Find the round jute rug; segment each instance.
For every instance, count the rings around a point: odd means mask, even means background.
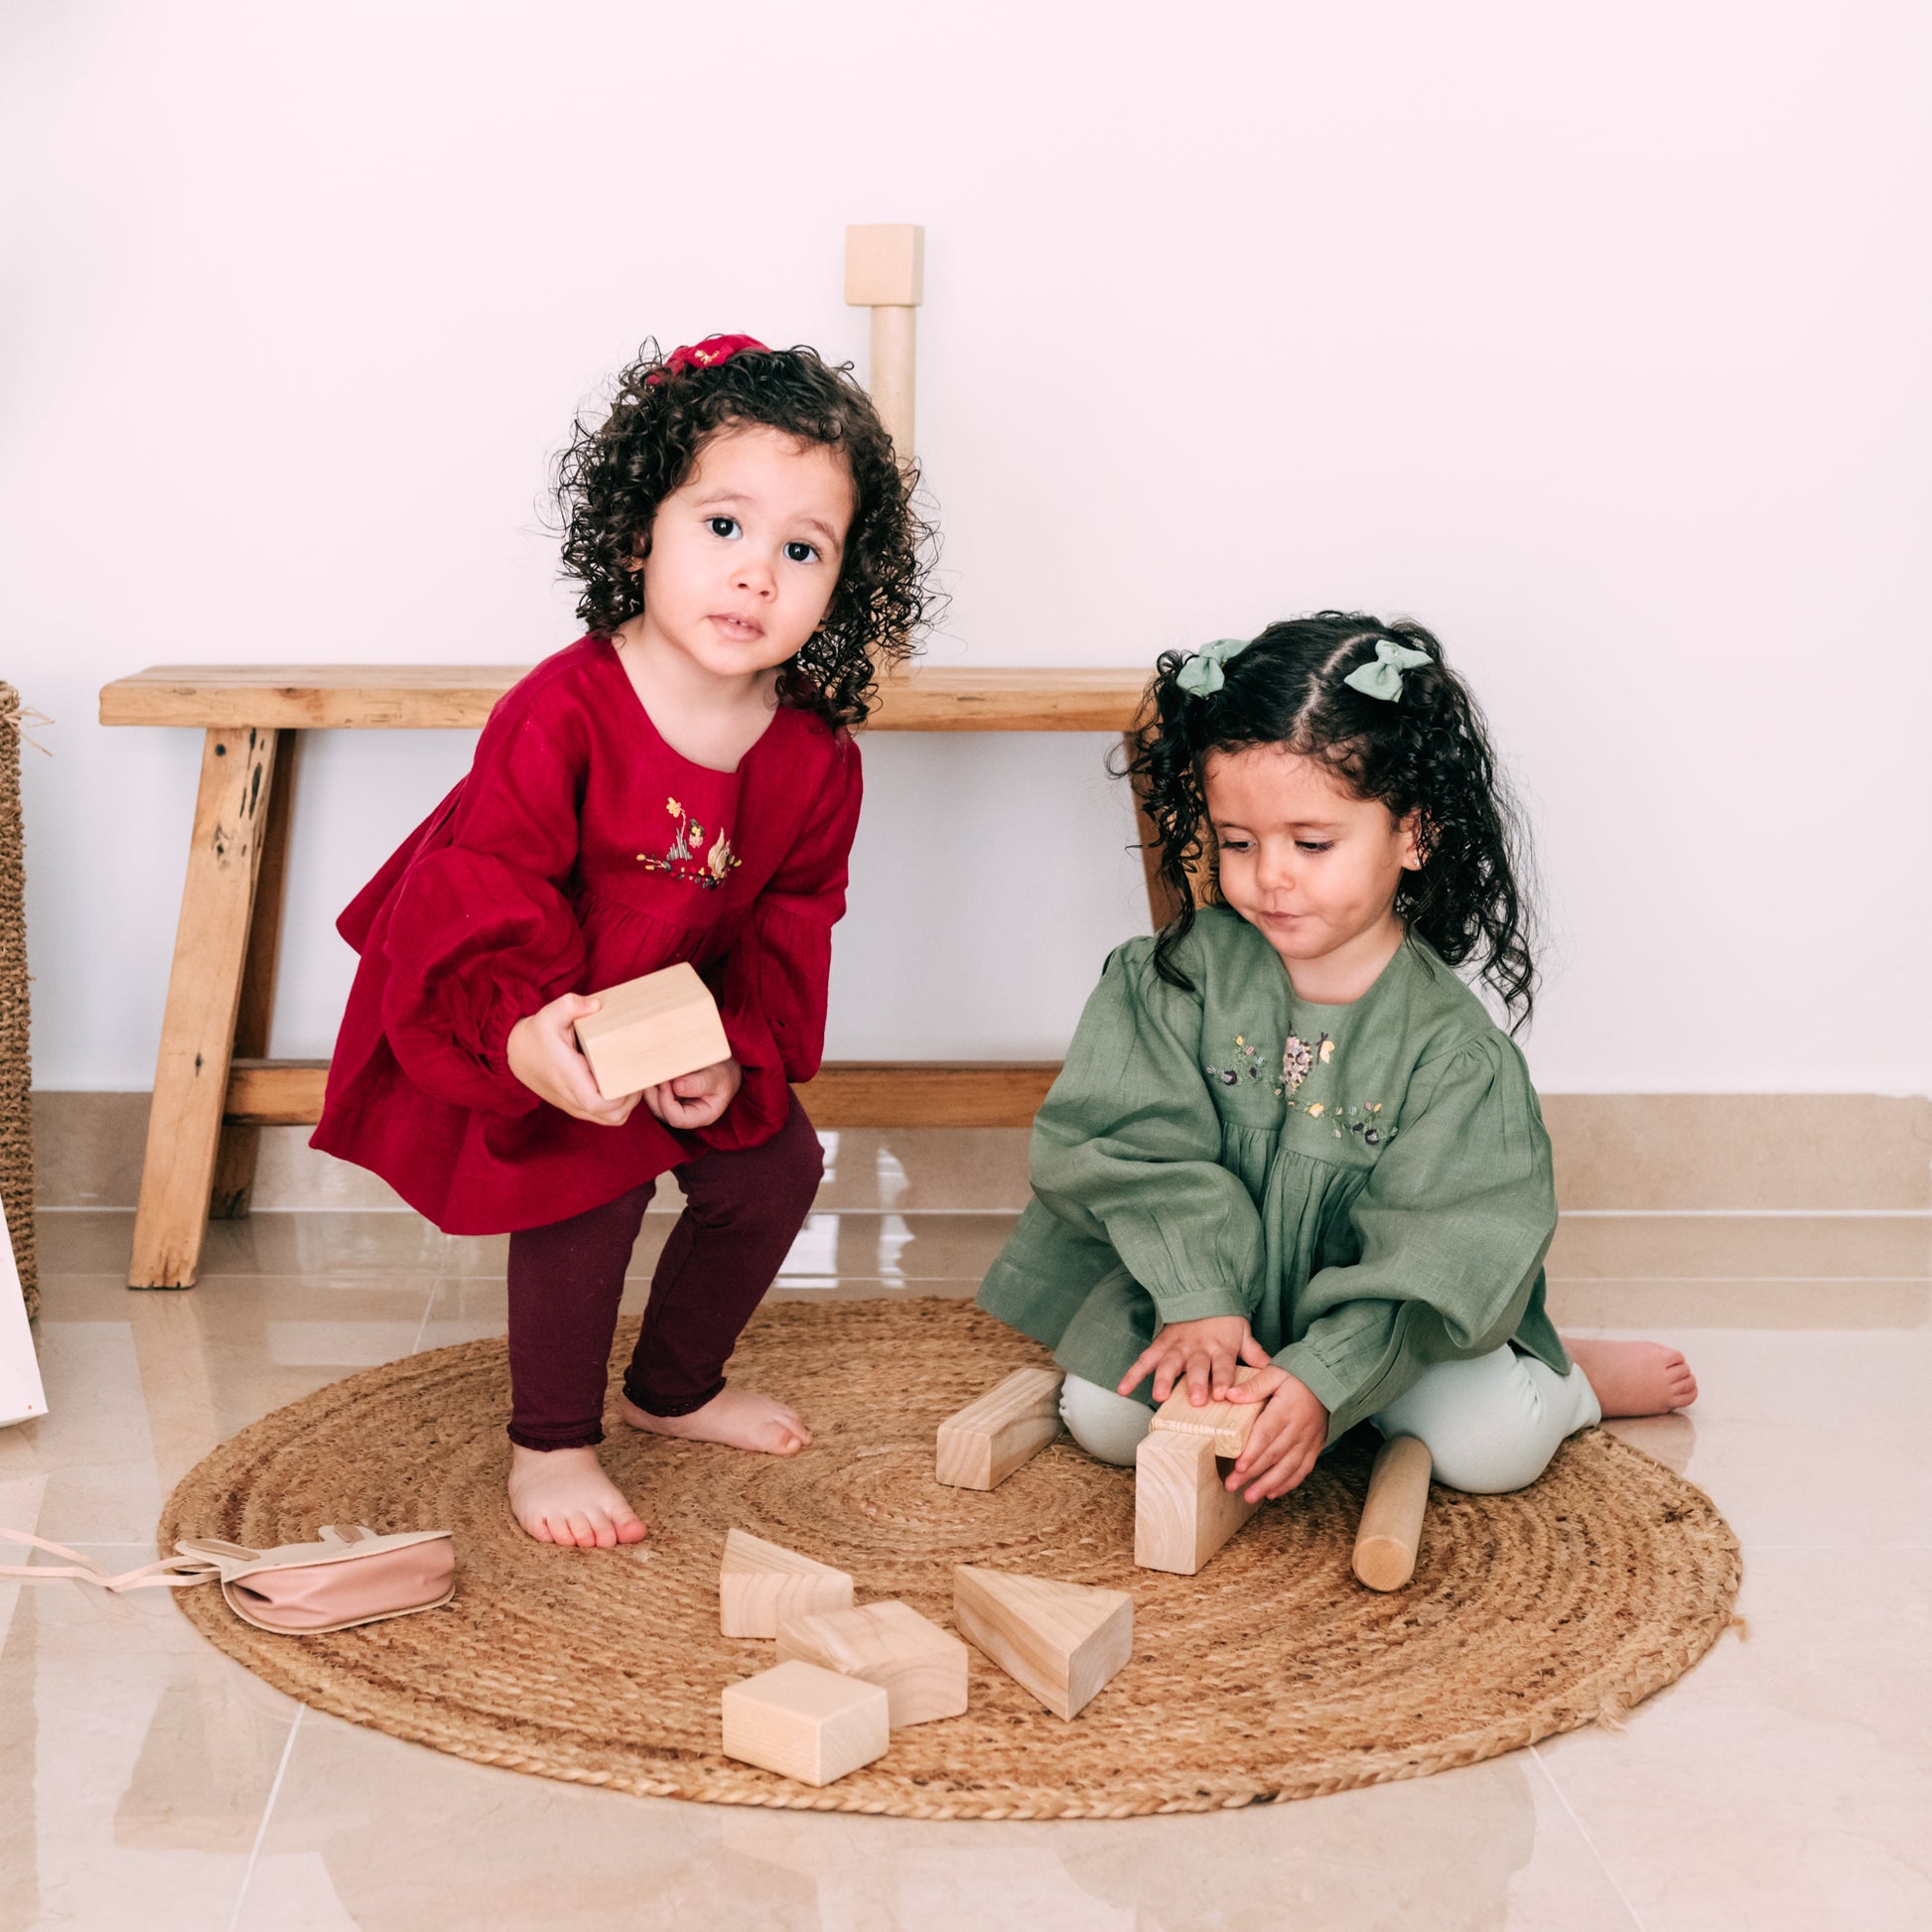
[[[712,1802],[947,1818],[1124,1817],[1296,1798],[1466,1764],[1622,1712],[1682,1674],[1727,1626],[1740,1570],[1736,1540],[1707,1498],[1656,1461],[1598,1430],[1572,1440],[1533,1489],[1496,1498],[1433,1490],[1420,1564],[1410,1587],[1384,1597],[1359,1587],[1348,1567],[1371,1445],[1340,1443],[1298,1493],[1265,1507],[1193,1580],[1134,1568],[1132,1473],[1095,1463],[1062,1439],[990,1493],[940,1487],[931,1477],[936,1424],[1041,1351],[964,1303],[923,1299],[769,1305],[743,1337],[733,1376],[793,1400],[815,1430],[816,1448],[790,1461],[637,1435],[611,1420],[610,1466],[652,1524],[643,1553],[560,1551],[523,1538],[503,1505],[507,1373],[500,1339],[442,1348],[348,1377],[263,1419],[221,1447],[181,1481],[165,1508],[159,1538],[209,1534],[257,1547],[309,1539],[322,1523],[455,1531],[460,1587],[453,1606],[333,1635],[274,1637],[239,1621],[210,1587],[182,1593],[183,1608],[215,1644],[282,1691],[350,1720],[460,1756],[551,1777]],[[950,1627],[952,1566],[959,1562],[1131,1590],[1135,1605],[1133,1659],[1073,1723],[1061,1722],[975,1651],[966,1716],[897,1731],[884,1758],[819,1791],[723,1757],[720,1692],[775,1661],[775,1645],[720,1636],[715,1582],[726,1529],[735,1525],[852,1572],[861,1602],[897,1596]]]

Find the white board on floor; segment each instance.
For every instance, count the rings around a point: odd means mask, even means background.
[[[0,1426],[45,1416],[47,1406],[12,1246],[5,1224],[4,1204],[0,1202]]]

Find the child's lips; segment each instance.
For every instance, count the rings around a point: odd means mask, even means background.
[[[763,626],[755,620],[739,617],[726,613],[712,614],[712,621],[730,636],[744,638],[758,637],[763,634]]]

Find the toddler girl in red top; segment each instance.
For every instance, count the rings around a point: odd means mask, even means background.
[[[746,337],[719,337],[659,359],[652,345],[623,375],[608,421],[580,429],[561,466],[566,569],[586,586],[578,608],[589,634],[539,665],[492,710],[470,772],[346,909],[339,926],[360,957],[313,1145],[372,1170],[447,1233],[509,1232],[510,1507],[533,1538],[587,1547],[638,1542],[646,1529],[597,1458],[611,1346],[626,1264],[657,1175],[675,1169],[686,1204],[658,1263],[619,1412],[631,1427],[788,1455],[812,1441],[803,1421],[776,1399],[725,1386],[724,1365],[808,1212],[822,1169],[819,1144],[789,1085],[812,1078],[821,1056],[832,925],[840,917],[861,794],[860,756],[847,728],[865,718],[879,661],[905,657],[922,607],[925,536],[884,427],[857,384],[806,348],[771,350]],[[679,961],[691,961],[717,996],[732,1057],[637,1095],[601,1098],[572,1033],[599,990]]]

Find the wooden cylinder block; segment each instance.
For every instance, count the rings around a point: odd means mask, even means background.
[[[1432,1459],[1427,1447],[1414,1437],[1398,1436],[1384,1443],[1376,1457],[1354,1548],[1353,1569],[1360,1583],[1377,1591],[1391,1591],[1406,1586],[1415,1571],[1432,1470]]]
[[[914,453],[914,413],[916,310],[910,307],[879,306],[873,308],[869,391],[875,407],[894,444],[895,453],[900,465],[910,464]]]

